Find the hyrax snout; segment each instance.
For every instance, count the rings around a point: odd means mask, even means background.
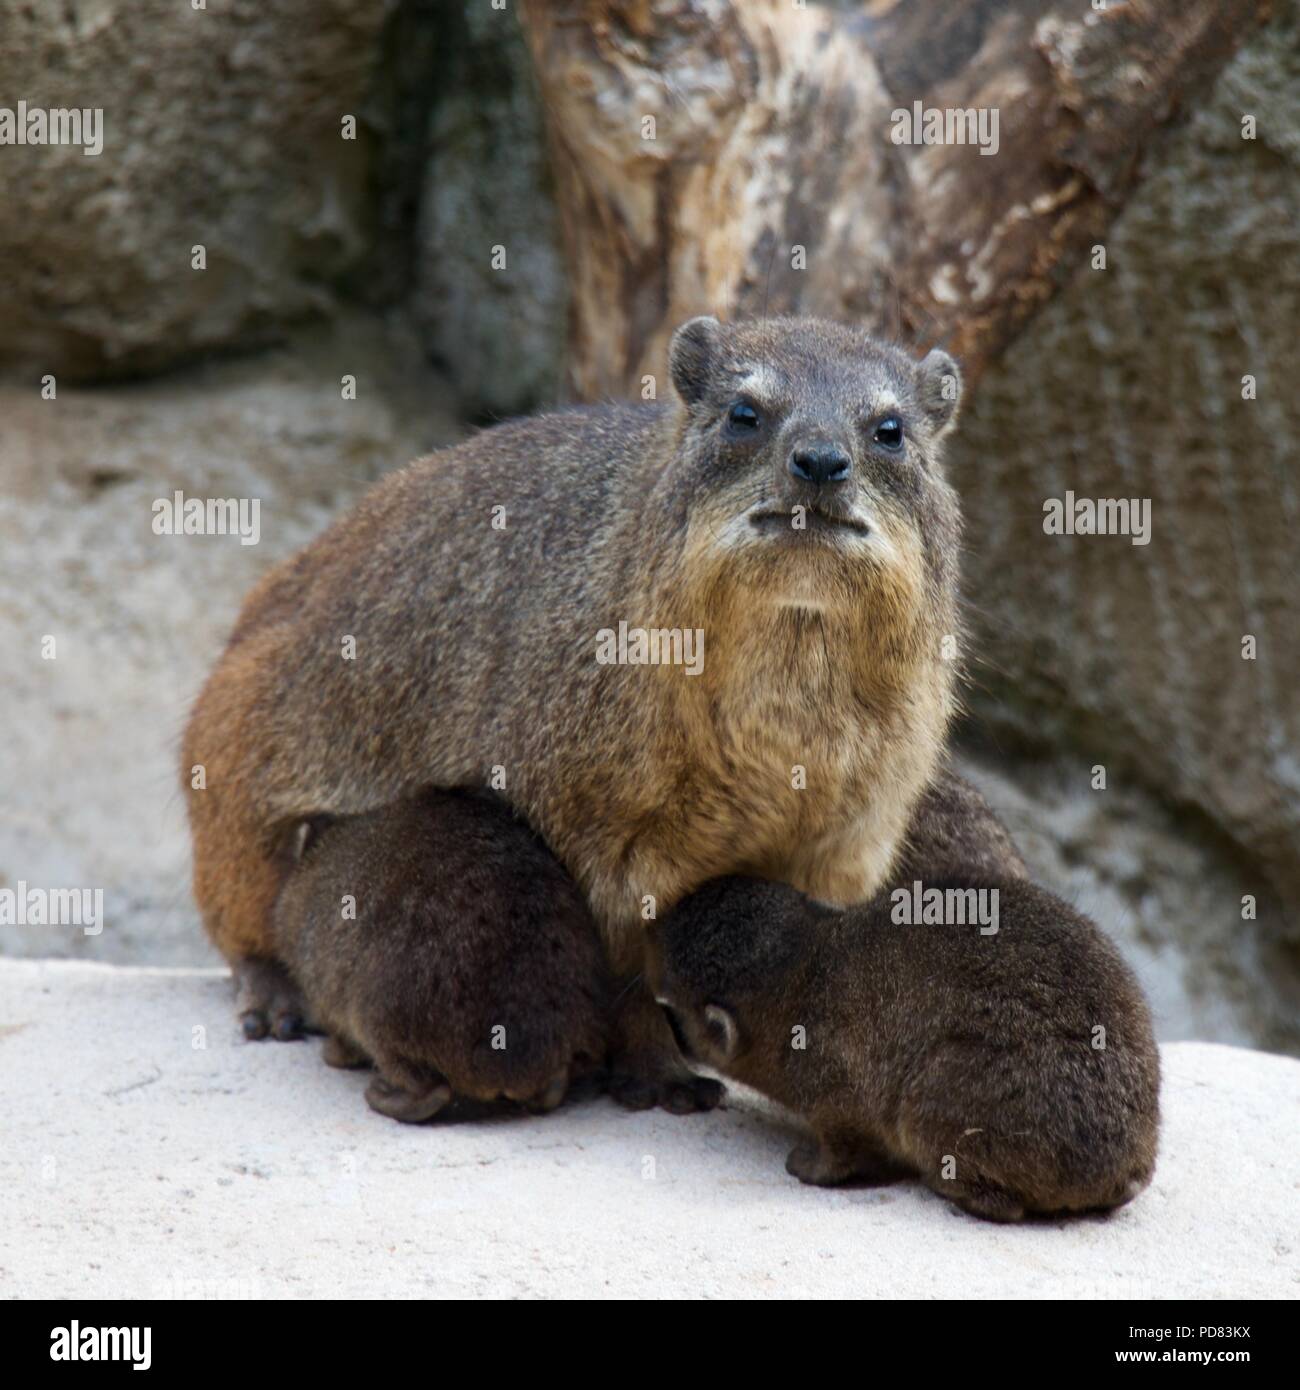
[[[560,1102],[573,1073],[601,1065],[607,1043],[608,988],[604,960],[594,923],[579,891],[538,838],[502,803],[485,793],[431,792],[371,812],[323,825],[294,843],[301,846],[274,911],[275,947],[304,994],[308,1014],[330,1036],[325,1056],[334,1065],[374,1064],[377,1072],[365,1096],[373,1109],[403,1121],[427,1120],[455,1096],[486,1102],[505,1098],[547,1110]]]
[[[1147,1185],[1154,1167],[1158,1123],[1158,1056],[1142,991],[1112,945],[1091,922],[1028,880],[952,879],[884,891],[868,904],[842,911],[820,906],[785,885],[734,877],[710,883],[679,905],[653,937],[649,977],[688,1056],[777,1100],[804,1118],[812,1137],[792,1150],[786,1167],[805,1183],[883,1182],[911,1174],[974,1215],[1009,1222],[1030,1213],[1076,1212],[1120,1206]],[[965,925],[903,921],[920,902],[966,906],[981,901]]]

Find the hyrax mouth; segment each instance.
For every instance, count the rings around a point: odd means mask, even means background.
[[[798,541],[810,537],[817,538],[852,534],[863,538],[871,533],[871,527],[864,517],[851,513],[834,510],[824,506],[805,505],[798,507],[761,506],[747,514],[751,526],[761,534]]]

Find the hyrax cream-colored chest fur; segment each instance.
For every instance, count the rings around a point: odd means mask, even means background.
[[[942,472],[940,440],[956,417],[957,366],[938,350],[921,361],[844,326],[795,318],[726,327],[707,317],[681,327],[672,343],[670,401],[572,410],[499,426],[387,477],[318,540],[266,576],[248,599],[228,646],[195,706],[182,751],[195,851],[195,890],[209,933],[233,963],[272,957],[269,917],[284,871],[283,839],[302,818],[361,812],[429,786],[494,785],[528,818],[586,893],[616,970],[630,978],[641,968],[644,921],[711,877],[742,872],[781,879],[817,899],[843,904],[868,898],[884,878],[914,806],[933,774],[953,707],[959,509]],[[661,1100],[667,1045],[652,1001],[640,987],[629,992],[622,1053]],[[204,788],[192,789],[194,765],[204,766]]]

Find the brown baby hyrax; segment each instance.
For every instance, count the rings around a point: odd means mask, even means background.
[[[968,1212],[996,1221],[1116,1207],[1134,1197],[1151,1179],[1157,1146],[1159,1067],[1147,1005],[1134,978],[1106,937],[1087,919],[1023,877],[989,881],[966,876],[903,884],[854,909],[838,910],[817,904],[788,886],[747,878],[717,879],[677,906],[654,935],[649,970],[686,1055],[774,1099],[802,1118],[812,1133],[790,1153],[786,1168],[805,1183],[884,1182],[912,1174]]]
[[[266,575],[251,594],[187,725],[181,758],[194,847],[194,890],[208,932],[242,977],[247,1030],[258,1035],[290,1006],[270,927],[288,838],[303,820],[360,813],[429,786],[494,786],[528,819],[579,885],[594,914],[621,991],[612,1090],[623,1103],[689,1110],[717,1103],[719,1085],[690,1074],[642,981],[646,923],[707,879],[740,872],[782,880],[826,902],[862,902],[880,887],[944,747],[958,667],[959,504],[942,471],[942,439],[955,420],[961,378],[953,359],[936,349],[920,361],[853,328],[818,320],[778,319],[733,325],[698,317],[675,333],[660,401],[576,409],[500,425],[384,478],[320,539]]]
[[[274,948],[303,992],[310,1021],[329,1034],[324,1056],[331,1065],[376,1067],[365,1098],[374,1110],[403,1121],[426,1121],[454,1097],[489,1102],[505,1098],[544,1111],[561,1103],[572,1075],[601,1067],[608,1040],[608,981],[601,943],[585,902],[570,878],[526,825],[495,797],[478,792],[429,792],[383,809],[325,824],[303,823],[289,848],[291,867],[273,914]]]

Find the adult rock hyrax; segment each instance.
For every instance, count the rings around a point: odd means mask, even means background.
[[[649,972],[687,1055],[776,1100],[805,1119],[812,1136],[791,1151],[786,1168],[805,1183],[882,1182],[913,1174],[972,1214],[995,1220],[1109,1208],[1129,1200],[1149,1182],[1155,1161],[1158,1119],[1158,1056],[1143,993],[1112,945],[1090,921],[1023,877],[989,881],[966,877],[924,883],[922,902],[962,904],[969,926],[898,922],[916,885],[900,885],[904,900],[887,888],[868,904],[840,911],[816,904],[788,886],[743,877],[710,882],[679,905],[652,935]],[[996,909],[980,912],[969,894],[997,892]]]
[[[941,468],[941,439],[956,417],[959,371],[939,349],[919,361],[848,326],[786,318],[731,326],[700,317],[678,329],[670,347],[671,401],[570,410],[495,427],[380,480],[352,511],[255,587],[185,730],[182,764],[193,838],[195,893],[209,934],[248,982],[275,957],[270,918],[283,873],[283,840],[304,818],[362,813],[428,786],[494,785],[534,826],[585,892],[624,990],[617,1027],[614,1094],[626,1103],[686,1110],[717,1101],[717,1084],[691,1077],[639,976],[646,921],[707,879],[734,872],[779,879],[829,903],[864,901],[882,883],[914,805],[933,774],[953,708],[959,506]],[[254,988],[244,1003],[255,1021],[264,1010]]]
[[[454,1097],[490,1102],[505,1098],[545,1110],[561,1102],[572,1074],[601,1067],[607,1043],[608,985],[603,951],[591,916],[577,887],[541,842],[502,803],[484,793],[430,792],[374,812],[302,829],[290,849],[293,863],[273,913],[273,945],[302,991],[312,1023],[328,1032],[325,1059],[335,1065],[374,1063],[377,1072],[365,1095],[372,1108],[399,1120],[427,1120]]]

